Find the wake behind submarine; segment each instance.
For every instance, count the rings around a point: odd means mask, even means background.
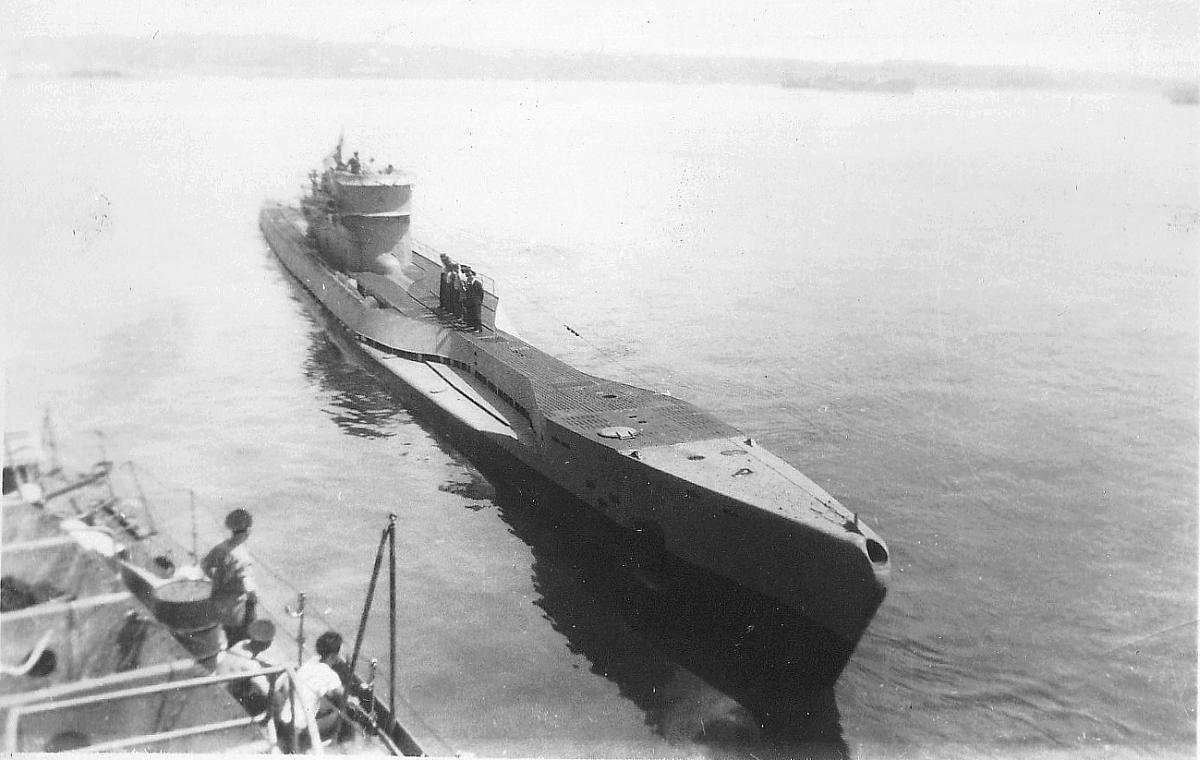
[[[825,649],[827,678],[835,681],[884,598],[890,569],[889,551],[876,533],[814,482],[742,432],[681,399],[581,372],[506,331],[495,284],[479,275],[474,319],[464,328],[446,314],[441,262],[410,235],[413,179],[404,171],[365,169],[355,157],[343,165],[340,142],[321,170],[310,172],[311,186],[297,208],[269,202],[260,213],[260,227],[273,254],[322,307],[329,328],[344,331],[387,384],[398,388],[417,412],[452,435],[457,446],[488,451],[526,466],[627,532],[634,558],[648,570],[680,563],[711,573],[784,606],[828,633],[834,645]]]

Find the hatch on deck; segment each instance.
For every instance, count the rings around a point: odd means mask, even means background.
[[[597,431],[598,435],[605,438],[626,440],[634,438],[640,435],[640,431],[635,428],[627,426],[611,426],[602,428]]]

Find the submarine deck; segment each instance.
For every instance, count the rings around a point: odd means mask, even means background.
[[[741,435],[738,430],[684,401],[649,390],[587,374],[515,336],[502,330],[485,329],[483,333],[456,331],[459,338],[472,346],[487,364],[501,365],[530,383],[538,409],[548,418],[589,437],[601,428],[615,426],[636,426],[639,431],[637,446],[662,445]],[[407,316],[418,317],[421,310],[437,319],[439,271],[424,274],[408,288],[411,306],[398,309]],[[615,448],[623,448],[622,441],[607,439]]]
[[[625,426],[638,428],[637,441],[603,438],[603,443],[617,450],[742,436],[740,431],[685,401],[631,385],[590,375],[577,369],[504,330],[485,328],[483,334],[454,329],[438,313],[438,295],[441,266],[422,244],[415,243],[412,264],[404,270],[411,283],[406,287],[379,274],[353,273],[353,277],[388,308],[377,310],[403,318],[403,330],[391,328],[383,314],[375,325],[381,334],[396,334],[395,340],[383,341],[380,346],[417,354],[426,359],[454,364],[454,357],[465,345],[485,371],[474,373],[459,367],[460,375],[470,382],[473,377],[507,403],[527,415],[536,410],[549,419],[593,440],[597,430],[607,427]],[[308,248],[302,215],[295,209],[279,206],[272,210],[297,246]],[[528,385],[532,398],[528,408],[513,402],[513,388],[505,389],[499,377],[517,378]],[[320,262],[336,276],[344,276]]]

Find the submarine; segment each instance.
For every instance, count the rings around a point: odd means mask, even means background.
[[[476,308],[478,327],[468,329],[448,316],[442,302],[442,255],[414,239],[412,232],[413,176],[404,170],[377,171],[342,161],[341,143],[309,176],[310,184],[297,204],[267,202],[260,212],[260,227],[270,252],[319,306],[326,329],[349,341],[374,372],[421,416],[448,433],[465,455],[482,452],[527,469],[568,493],[628,538],[631,566],[653,580],[672,565],[704,572],[784,607],[828,635],[831,646],[822,647],[828,679],[837,679],[886,595],[891,559],[886,544],[867,524],[808,477],[739,430],[682,399],[582,372],[521,339],[505,318],[494,281],[481,273],[482,301]]]

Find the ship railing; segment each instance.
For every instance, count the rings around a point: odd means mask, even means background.
[[[428,268],[419,264],[425,275],[422,281],[411,295],[427,308],[433,309],[439,306],[439,289],[442,266],[436,259],[442,255],[440,251],[422,242],[419,247],[414,243],[413,250],[414,257],[420,257],[430,264]],[[499,297],[494,278],[476,271],[476,276],[484,285],[484,298],[481,309],[481,320],[485,328],[495,331]]]
[[[144,698],[162,694],[177,700],[183,692],[248,681],[257,677],[286,675],[292,685],[297,683],[295,669],[287,665],[263,667],[255,672],[200,676],[178,681],[171,680],[72,698],[48,699],[34,691],[26,695],[31,703],[11,705],[8,710],[5,733],[5,751],[10,754],[20,752],[21,723],[23,719],[60,711],[76,711],[83,708],[121,700]],[[82,746],[77,749],[88,753],[126,750],[178,739],[216,733],[252,726],[263,731],[266,743],[273,747],[278,744],[271,728],[273,717],[269,711],[264,715],[249,715],[170,730],[143,734]],[[309,736],[318,737],[318,728],[310,712],[294,703],[292,715],[303,715]],[[312,741],[310,754],[324,754],[321,741]],[[102,686],[105,679],[97,679],[78,687],[92,689]],[[297,746],[297,736],[293,736],[292,747]],[[290,689],[291,699],[295,699],[295,689]],[[276,687],[272,682],[272,694]]]
[[[440,258],[443,254],[441,250],[423,242],[419,244],[413,243],[413,253],[422,256],[434,265],[440,273],[441,267]],[[460,261],[446,254],[453,262],[470,266],[475,271],[477,278],[483,282],[486,292],[497,295],[495,279],[482,273],[467,262]],[[432,295],[437,295],[435,290]]]

